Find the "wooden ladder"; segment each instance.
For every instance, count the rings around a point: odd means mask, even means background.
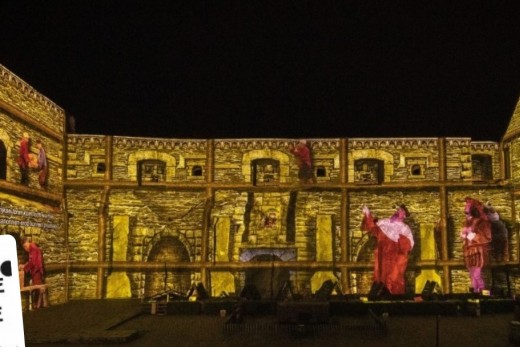
[[[157,301],[156,314],[161,316],[166,315],[167,315],[167,302],[165,301]]]

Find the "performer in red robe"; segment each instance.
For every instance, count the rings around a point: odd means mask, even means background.
[[[36,285],[43,284],[43,261],[41,249],[33,242],[29,241],[28,239],[24,239],[22,246],[28,254],[28,261],[24,264],[19,265],[25,272],[30,274],[31,280],[31,285]],[[39,308],[42,303],[42,298],[38,290],[33,290],[33,308]]]
[[[30,139],[28,133],[25,132],[20,142],[19,156],[18,156],[17,160],[21,173],[21,179],[20,184],[28,184],[29,172],[29,166],[30,160],[29,153]]]
[[[298,144],[291,152],[296,156],[298,160],[299,170],[298,176],[301,182],[306,183],[312,183],[313,181],[312,161],[311,157],[311,153],[307,145],[306,140],[300,140]]]
[[[408,255],[414,244],[413,236],[410,227],[404,223],[405,218],[409,216],[408,211],[404,205],[400,205],[392,217],[386,219],[378,220],[373,217],[367,206],[363,207],[364,215],[362,225],[362,230],[370,232],[377,240],[377,245],[374,254],[375,259],[374,264],[374,282],[383,283],[391,294],[405,294],[405,282],[404,275],[407,267]]]

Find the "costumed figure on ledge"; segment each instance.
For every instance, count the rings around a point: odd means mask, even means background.
[[[21,178],[20,183],[26,185],[28,184],[29,178],[30,156],[29,157],[30,147],[30,138],[28,133],[24,132],[21,140],[20,141],[19,155],[17,159],[17,163],[19,166],[21,174]]]
[[[484,206],[480,201],[466,196],[465,201],[465,207],[464,211],[466,219],[460,235],[463,241],[463,249],[464,261],[469,273],[471,280],[471,286],[474,293],[479,293],[486,287],[481,273],[482,269],[488,262],[488,255],[490,243],[492,239],[491,223],[488,216],[484,210]]]
[[[311,153],[306,141],[307,140],[300,140],[298,144],[291,151],[295,156],[298,160],[298,164],[299,168],[298,177],[302,183],[313,183],[313,177],[312,164]]]
[[[400,205],[391,217],[379,220],[373,217],[368,207],[363,206],[363,213],[362,230],[369,232],[376,238],[377,244],[374,253],[374,283],[383,284],[392,295],[398,295],[405,294],[405,279],[404,277],[408,261],[408,255],[414,245],[413,235],[409,226],[403,222],[410,215],[405,205]]]
[[[45,189],[47,186],[48,166],[46,154],[45,150],[41,141],[42,140],[37,140],[36,143],[36,147],[38,148],[37,169],[39,170],[38,177],[38,181],[41,188]]]

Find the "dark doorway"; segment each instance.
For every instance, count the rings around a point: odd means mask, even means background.
[[[279,290],[290,277],[289,270],[285,269],[275,268],[274,266],[267,269],[257,269],[247,270],[246,275],[246,286],[255,286],[260,294],[262,299],[267,299],[271,300],[274,299]],[[256,256],[251,259],[251,262],[257,261],[257,262],[280,261],[280,258],[274,255],[265,254]]]
[[[145,297],[151,296],[171,290],[180,293],[186,294],[191,286],[190,271],[174,270],[169,269],[166,267],[161,271],[147,273],[145,287]],[[184,245],[175,237],[164,237],[154,245],[148,258],[148,262],[189,262],[189,255]]]
[[[5,180],[6,178],[6,174],[7,162],[6,164],[7,156],[7,151],[3,141],[0,140],[0,179]]]

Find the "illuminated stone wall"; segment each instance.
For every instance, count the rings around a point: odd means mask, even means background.
[[[215,151],[214,160],[215,182],[221,182],[240,183],[244,182],[251,183],[252,179],[252,162],[257,159],[268,158],[278,161],[280,165],[279,184],[298,183],[298,168],[296,159],[291,151],[299,140],[289,139],[233,139],[231,140],[215,140]],[[325,170],[324,176],[315,177],[318,182],[339,182],[339,139],[308,139],[308,146],[311,151],[315,169],[322,166]]]
[[[38,150],[34,144],[37,139],[41,140],[44,145],[46,151],[49,168],[46,191],[58,194],[62,191],[62,154],[63,148],[61,144],[45,134],[35,129],[26,126],[13,120],[9,114],[5,113],[0,108],[0,139],[7,149],[6,172],[6,181],[13,183],[20,183],[21,173],[16,161],[19,155],[20,141],[23,133],[27,132],[31,138],[32,143],[30,153],[36,157],[38,154]],[[41,189],[38,182],[38,169],[29,169],[29,178],[27,186],[33,189]]]
[[[67,161],[66,180],[79,180],[83,179],[94,180],[103,180],[105,175],[105,170],[102,170],[105,165],[105,158],[106,136],[81,136],[67,137],[67,145],[68,149],[67,156]]]
[[[415,291],[415,280],[422,267],[420,229],[435,233],[436,276],[442,276],[446,291],[466,291],[468,280],[464,267],[458,235],[464,216],[462,212],[465,197],[470,196],[495,205],[505,220],[510,219],[513,200],[509,191],[494,183],[500,173],[498,144],[491,142],[474,142],[466,138],[424,138],[323,140],[308,139],[315,165],[321,167],[320,175],[313,184],[299,184],[297,163],[290,150],[297,141],[289,139],[191,140],[106,137],[71,135],[69,141],[70,186],[67,190],[68,211],[74,216],[69,218],[69,236],[81,238],[75,229],[83,228],[78,259],[97,259],[98,238],[104,234],[103,262],[112,264],[114,219],[128,216],[127,266],[137,270],[128,272],[128,287],[132,296],[147,296],[147,280],[163,271],[155,259],[149,259],[150,251],[165,238],[175,238],[188,254],[189,263],[164,265],[170,268],[165,275],[173,280],[183,271],[189,271],[191,280],[201,280],[215,296],[222,291],[239,292],[251,276],[253,260],[264,259],[295,263],[287,272],[293,286],[303,292],[317,289],[311,279],[340,277],[345,292],[364,293],[370,289],[373,258],[373,242],[360,229],[362,204],[368,205],[377,216],[386,217],[392,215],[396,204],[405,203],[412,213],[409,223],[416,239],[406,276],[409,291]],[[489,156],[491,177],[487,182],[473,181],[472,158],[474,154]],[[380,164],[381,182],[359,180],[359,160],[377,160]],[[157,181],[142,180],[147,175],[140,163],[147,161],[164,164]],[[320,249],[318,220],[325,215],[331,237],[326,250]],[[518,261],[516,230],[511,222],[511,261]],[[94,174],[100,161],[111,178],[109,187]],[[76,284],[81,292],[99,285],[100,277]],[[259,161],[276,166],[269,180],[265,180],[267,167],[253,168]],[[193,166],[200,166],[199,174],[194,176]],[[443,210],[446,228],[440,228]],[[441,233],[448,242],[443,250]],[[78,169],[78,161],[84,162],[85,169]],[[85,152],[96,153],[97,161],[92,161],[93,156]],[[76,217],[75,210],[82,211],[81,218]],[[73,180],[78,176],[84,178],[81,183]],[[99,209],[104,200],[107,209]]]
[[[494,205],[509,227],[510,259],[507,264],[494,262],[484,272],[489,286],[493,275],[496,286],[506,287],[505,264],[510,271],[512,290],[520,290],[518,223],[520,211],[515,185],[520,179],[520,150],[519,129],[509,129],[503,143],[474,141],[469,138],[370,138],[306,139],[313,158],[314,183],[301,183],[298,178],[298,162],[292,152],[299,139],[172,139],[64,134],[64,112],[17,77],[0,66],[0,138],[6,148],[6,179],[0,181],[0,205],[19,210],[50,211],[57,226],[51,230],[43,227],[26,228],[22,231],[43,246],[52,304],[77,299],[149,296],[166,289],[184,293],[194,282],[202,282],[210,294],[217,296],[222,292],[239,293],[246,284],[259,285],[266,296],[271,280],[275,291],[288,279],[297,293],[308,297],[327,279],[338,280],[344,293],[368,293],[372,282],[373,241],[360,230],[361,208],[365,203],[379,217],[389,217],[400,202],[406,204],[412,214],[408,221],[416,240],[406,274],[408,292],[416,291],[415,282],[425,269],[432,269],[446,292],[460,293],[468,291],[469,277],[463,263],[459,231],[464,219],[463,211],[464,197],[469,196]],[[18,183],[19,173],[15,161],[22,132],[44,140],[51,166],[49,190],[41,190],[34,179],[25,187]],[[424,247],[433,247],[433,259],[421,259],[422,235],[433,235],[435,240],[424,240]],[[20,234],[16,226],[3,222],[0,231]],[[504,167],[508,150],[511,176],[506,178]],[[4,220],[17,218],[3,214]]]
[[[18,241],[27,236],[42,248],[46,270],[45,281],[49,286],[49,301],[53,304],[65,302],[68,283],[64,264],[67,262],[66,223],[62,205],[63,178],[64,132],[65,112],[59,107],[0,64],[0,200],[0,234],[12,234]],[[49,169],[47,185],[44,189],[38,183],[38,169],[29,169],[29,179],[27,184],[20,184],[21,173],[16,160],[19,154],[20,140],[26,131],[31,138],[30,155],[37,158],[36,140],[41,140],[45,149]],[[27,255],[19,244],[18,253],[20,262],[27,261]],[[23,295],[23,307],[26,307],[27,297]]]
[[[46,127],[58,134],[62,134],[65,132],[64,127],[64,110],[50,100],[20,78],[0,64],[0,100],[4,107],[10,110],[18,110],[29,116],[33,120],[42,124]]]

